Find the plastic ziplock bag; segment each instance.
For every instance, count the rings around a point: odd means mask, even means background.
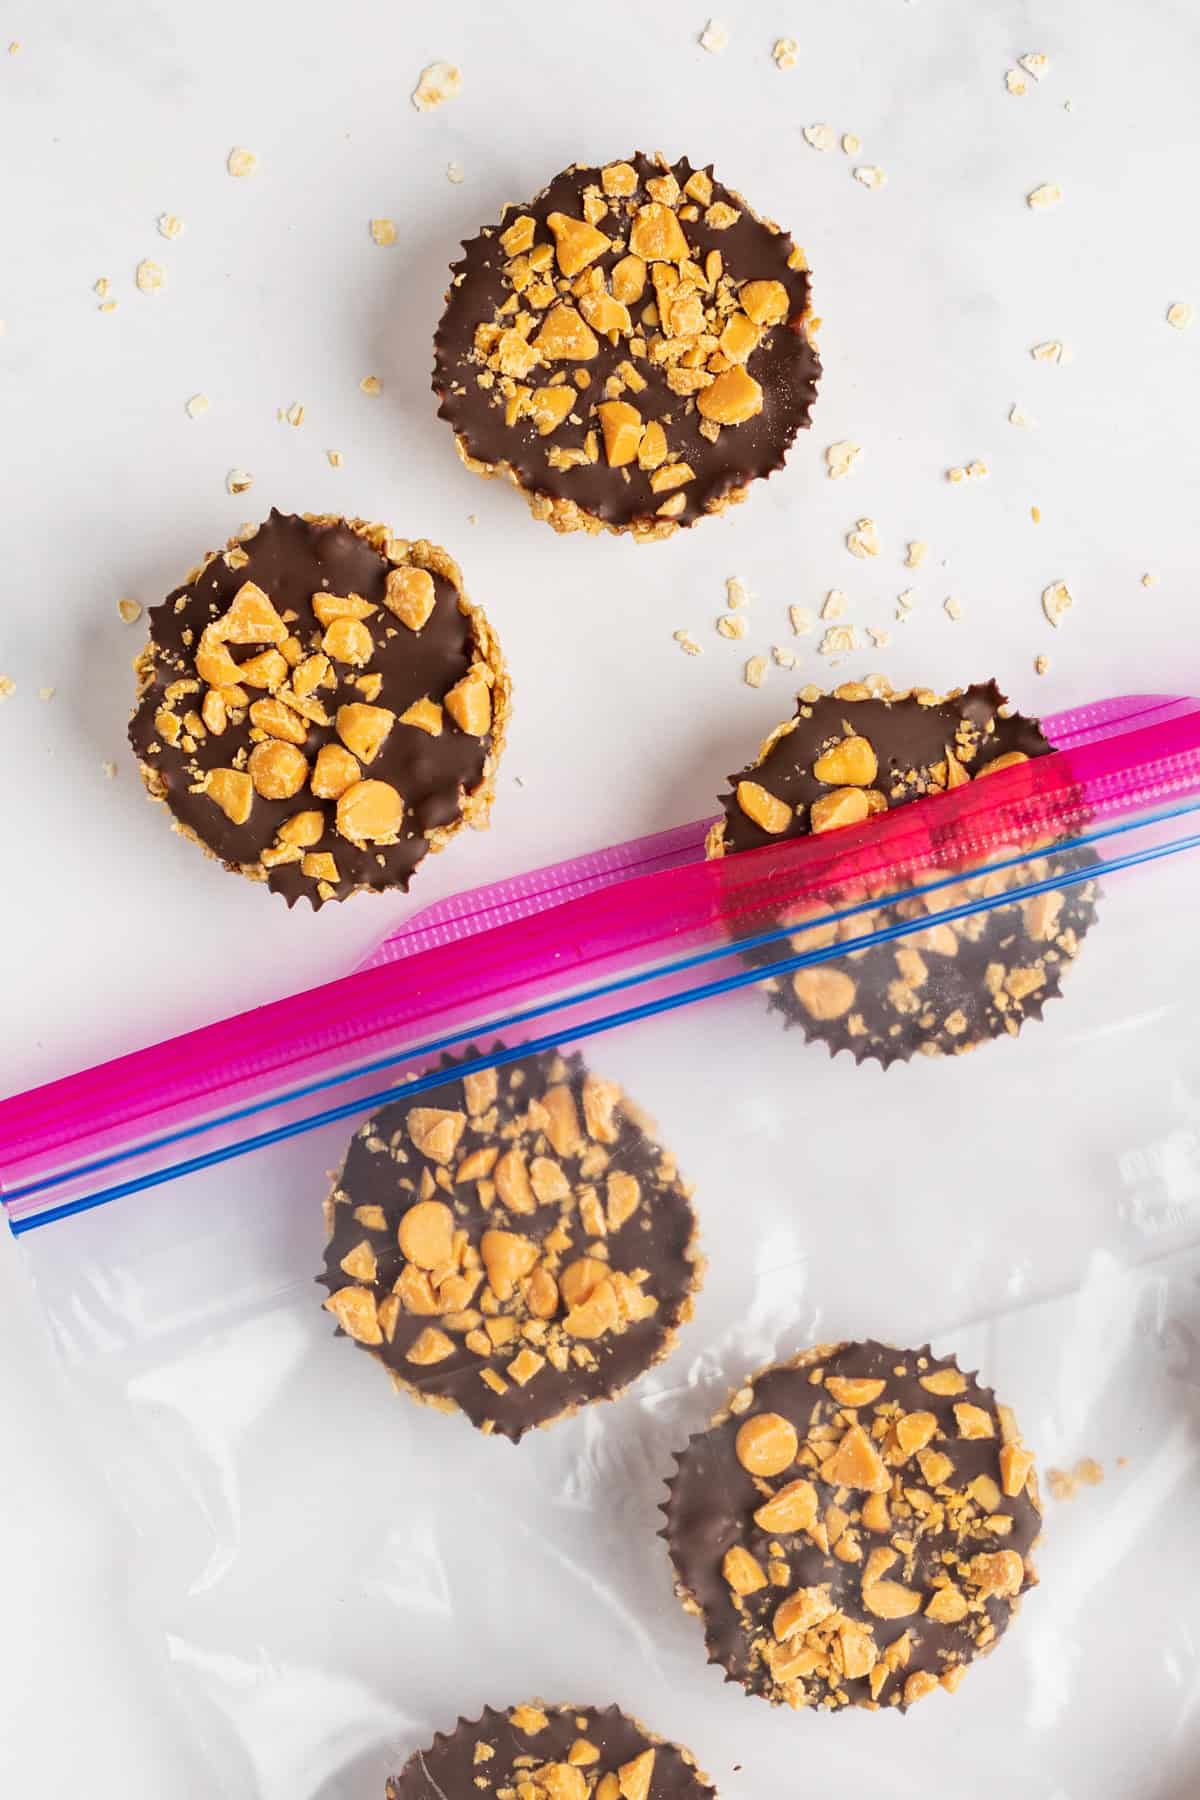
[[[925,1794],[934,1772],[970,1794],[1175,1799],[1200,1791],[1200,1658],[1191,1617],[1200,1444],[1200,1046],[1193,1026],[1200,829],[1200,704],[1146,696],[1044,722],[1056,753],[843,831],[706,863],[698,825],[453,901],[410,922],[355,974],[0,1104],[0,1188],[61,1352],[87,1452],[108,1477],[134,1532],[130,1616],[146,1652],[147,1702],[178,1719],[180,1793],[248,1800],[381,1800],[385,1776],[458,1716],[532,1697],[621,1706],[692,1750],[723,1792],[777,1793],[798,1780],[900,1796]],[[797,1717],[725,1684],[673,1592],[660,1511],[674,1457],[750,1371],[815,1343],[868,1337],[955,1353],[1013,1408],[1042,1469],[1103,1468],[1106,1480],[1048,1504],[1038,1590],[961,1688],[888,1722],[867,1712]],[[457,1080],[552,1049],[575,1052],[646,1112],[692,1186],[708,1271],[677,1346],[613,1405],[592,1405],[511,1447],[399,1395],[322,1309],[323,1204],[350,1137],[379,1106],[423,1095],[436,1108],[451,1056]],[[790,997],[837,976],[865,1014],[915,949],[944,1050],[936,943],[1007,943],[1005,922],[1073,918],[1087,926],[1037,989],[1009,982],[1024,1028],[968,1055],[916,1055],[887,1069],[806,1042]]]

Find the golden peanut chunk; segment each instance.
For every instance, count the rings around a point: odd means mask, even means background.
[[[958,1403],[953,1408],[960,1436],[968,1439],[990,1438],[995,1434],[991,1415],[984,1409],[969,1403]]]
[[[229,768],[210,769],[205,778],[205,793],[234,825],[244,825],[250,817],[254,792],[253,780],[247,773]]]
[[[308,776],[309,766],[306,758],[295,745],[272,738],[255,746],[248,759],[248,771],[256,792],[265,799],[279,800],[292,798],[303,787]]]
[[[394,1284],[394,1292],[407,1312],[420,1316],[436,1315],[441,1309],[440,1303],[433,1291],[428,1274],[410,1262],[404,1266]]]
[[[626,305],[634,304],[640,299],[644,291],[647,275],[647,264],[640,256],[626,255],[615,264],[611,273],[612,294],[615,300]]]
[[[492,723],[492,705],[490,688],[480,671],[472,670],[446,694],[444,704],[455,724],[468,735],[482,737],[490,731]]]
[[[968,1608],[967,1601],[961,1590],[951,1583],[937,1588],[925,1606],[924,1615],[937,1623],[954,1624],[962,1620],[966,1615]]]
[[[631,330],[631,319],[626,305],[604,292],[585,294],[580,300],[580,313],[590,327],[601,336],[607,336],[612,344],[622,334],[628,334]]]
[[[547,386],[535,389],[530,397],[526,407],[527,416],[531,419],[540,435],[548,435],[556,429],[569,414],[575,402],[575,390],[567,384],[556,387]]]
[[[374,644],[371,634],[367,627],[359,621],[347,618],[337,618],[326,630],[322,639],[322,650],[331,660],[359,667],[365,666],[373,654]]]
[[[242,645],[257,643],[280,644],[288,635],[287,627],[266,593],[254,581],[245,581],[239,589],[229,609],[216,623],[217,634],[222,641]]]
[[[679,263],[691,255],[685,234],[674,211],[668,206],[659,202],[651,202],[639,208],[633,221],[629,241],[629,251],[647,262],[661,261]]]
[[[433,612],[436,600],[435,584],[429,572],[422,568],[404,565],[389,570],[386,584],[385,605],[405,626],[414,631],[421,630]]]
[[[585,1078],[583,1089],[584,1122],[589,1136],[599,1143],[616,1144],[620,1135],[620,1128],[615,1116],[622,1097],[620,1085],[589,1073]]]
[[[656,1754],[654,1749],[648,1749],[635,1758],[620,1766],[618,1772],[618,1783],[621,1800],[648,1800]]]
[[[514,1360],[506,1366],[506,1374],[520,1386],[526,1385],[545,1365],[546,1359],[525,1346],[518,1353]],[[586,1786],[582,1791],[586,1798]]]
[[[339,881],[340,877],[336,862],[333,856],[327,852],[310,852],[302,856],[301,867],[304,876],[313,880],[335,884]]]
[[[388,843],[396,840],[404,815],[404,802],[398,791],[387,782],[369,779],[356,782],[344,791],[337,801],[336,820],[338,832],[352,843],[361,846],[367,843]]]
[[[515,256],[529,249],[535,238],[536,222],[532,216],[522,214],[500,234],[500,243],[507,256]]]
[[[486,1113],[497,1097],[499,1083],[497,1070],[493,1068],[466,1075],[463,1080],[464,1091],[468,1114],[474,1118]]]
[[[652,491],[657,494],[675,490],[695,479],[695,472],[687,462],[677,462],[661,467],[651,475],[650,484]]]
[[[530,1277],[526,1294],[526,1301],[533,1317],[546,1319],[553,1318],[558,1309],[559,1289],[553,1276],[545,1267],[538,1266]]]
[[[545,1205],[566,1199],[570,1192],[570,1185],[560,1165],[552,1159],[544,1157],[535,1157],[530,1164],[529,1180],[538,1205]]]
[[[719,425],[737,425],[755,416],[762,410],[763,392],[759,383],[739,364],[716,376],[713,382],[698,394],[697,407],[702,417]]]
[[[1012,1597],[1020,1592],[1024,1579],[1024,1565],[1021,1556],[1015,1551],[1006,1550],[979,1554],[971,1558],[966,1570],[966,1580],[983,1597],[993,1596]]]
[[[886,1494],[871,1494],[863,1504],[861,1511],[862,1524],[865,1529],[874,1533],[883,1534],[888,1532],[892,1524]]]
[[[665,460],[668,453],[668,446],[665,432],[659,421],[650,421],[643,431],[637,454],[638,466],[644,471],[656,470]]]
[[[788,316],[789,302],[787,291],[783,284],[776,280],[755,280],[746,283],[738,293],[738,298],[744,311],[755,324],[769,326],[779,323]]]
[[[363,620],[378,612],[378,607],[357,594],[339,595],[322,590],[311,595],[311,603],[315,616],[322,625],[327,627],[338,619]]]
[[[318,752],[311,779],[311,790],[317,798],[336,799],[361,778],[361,769],[356,759],[340,745],[324,744]]]
[[[532,1705],[522,1704],[512,1709],[508,1716],[511,1724],[526,1734],[535,1735],[548,1726],[548,1719],[545,1713]]]
[[[1024,753],[1015,751],[1001,755],[979,769],[976,775],[976,779],[1027,762],[1030,758]]]
[[[924,1478],[930,1487],[935,1488],[947,1481],[952,1474],[954,1465],[951,1459],[942,1452],[927,1450],[923,1450],[917,1453],[917,1460]]]
[[[375,1251],[368,1240],[363,1240],[342,1258],[339,1266],[357,1281],[373,1283],[377,1279],[378,1267]]]
[[[584,1305],[601,1281],[609,1277],[608,1265],[594,1258],[582,1257],[571,1262],[562,1272],[559,1279],[559,1287],[565,1304],[569,1307]]]
[[[196,670],[202,681],[215,688],[223,688],[236,685],[241,677],[239,667],[217,635],[217,627],[210,625],[202,633],[195,660]]]
[[[987,1514],[993,1514],[1001,1504],[1001,1492],[999,1487],[989,1474],[981,1473],[970,1482],[966,1491],[973,1501]]]
[[[532,1271],[538,1259],[537,1249],[529,1240],[520,1235],[501,1230],[490,1229],[484,1232],[480,1244],[480,1251],[491,1289],[501,1303],[511,1298],[517,1283]]]
[[[204,696],[201,708],[201,717],[206,730],[214,735],[221,735],[227,727],[228,719],[228,711],[226,703],[220,691],[215,689],[209,689]]]
[[[824,1384],[831,1396],[839,1405],[853,1407],[869,1405],[880,1397],[887,1383],[878,1379],[829,1376]]]
[[[607,1176],[607,1223],[610,1233],[619,1230],[633,1215],[640,1203],[641,1197],[640,1185],[637,1178],[625,1172],[616,1171]]]
[[[1020,905],[1028,935],[1035,941],[1044,942],[1053,938],[1056,932],[1065,897],[1061,892],[1046,892],[1034,896]]]
[[[416,1202],[401,1218],[398,1229],[398,1246],[409,1262],[424,1270],[435,1270],[451,1260],[454,1223],[451,1207],[440,1201],[429,1200]]]
[[[636,407],[622,401],[609,401],[597,407],[604,442],[606,458],[610,467],[625,466],[636,459],[643,431],[642,418]]]
[[[768,1585],[767,1577],[761,1566],[752,1554],[743,1547],[734,1545],[726,1552],[722,1564],[723,1577],[735,1595],[744,1596],[760,1590]]]
[[[418,1151],[430,1160],[446,1166],[452,1161],[466,1125],[465,1115],[459,1111],[428,1107],[415,1107],[409,1112],[406,1123],[409,1137]]]
[[[543,1098],[543,1105],[549,1117],[546,1134],[556,1154],[561,1157],[575,1156],[582,1147],[583,1142],[577,1111],[571,1089],[565,1085],[556,1085],[547,1090]]]
[[[767,1412],[754,1415],[744,1421],[738,1431],[735,1442],[735,1452],[740,1465],[752,1475],[770,1477],[781,1473],[794,1463],[799,1447],[798,1433],[790,1421],[777,1413]]]
[[[574,276],[611,248],[611,241],[593,225],[560,212],[548,214],[547,224],[555,239],[556,259],[561,272],[568,277]]]
[[[872,1492],[885,1492],[890,1485],[890,1478],[874,1444],[862,1427],[856,1423],[845,1432],[835,1450],[822,1464],[820,1470],[821,1478],[832,1485],[863,1489]]]
[[[237,665],[239,681],[246,686],[266,688],[272,690],[282,685],[287,679],[289,665],[280,651],[273,648],[249,658]]]
[[[376,1299],[372,1289],[349,1285],[330,1295],[323,1304],[334,1316],[342,1330],[357,1341],[365,1344],[376,1345],[384,1341],[379,1322]]]
[[[721,333],[719,340],[720,351],[730,364],[743,364],[757,347],[760,339],[760,330],[744,312],[738,311],[730,317]]]
[[[869,1628],[855,1621],[845,1620],[839,1629],[839,1643],[841,1648],[843,1673],[847,1679],[856,1679],[868,1676],[875,1666],[878,1658],[878,1650]]]
[[[325,831],[325,817],[320,811],[306,810],[294,814],[279,827],[277,835],[281,842],[304,849],[310,848],[319,842]]]
[[[813,801],[810,811],[810,823],[813,834],[843,828],[862,822],[871,811],[866,794],[861,789],[853,787],[839,787]]]
[[[511,1148],[501,1156],[495,1166],[495,1181],[497,1193],[502,1203],[514,1212],[525,1214],[535,1212],[537,1203],[530,1184],[524,1157],[520,1150]]]
[[[600,349],[598,340],[575,307],[559,302],[548,312],[533,343],[534,348],[547,360],[563,360],[586,361],[595,357]]]
[[[252,724],[272,737],[297,746],[302,746],[307,742],[308,726],[301,716],[277,698],[270,698],[255,701],[250,705],[249,716]]]
[[[785,1485],[754,1512],[754,1519],[763,1529],[772,1533],[788,1534],[809,1530],[816,1522],[819,1506],[817,1490],[811,1482],[805,1479],[797,1479]]]
[[[813,967],[795,971],[792,978],[793,993],[806,1012],[815,1020],[826,1022],[845,1016],[855,1001],[856,985],[852,978],[840,970],[824,967]]]
[[[793,820],[794,815],[790,806],[757,783],[749,780],[742,780],[737,783],[736,796],[739,809],[763,830],[776,836],[786,830]]]
[[[806,1633],[836,1610],[829,1596],[828,1588],[824,1586],[813,1586],[799,1589],[782,1602],[773,1615],[773,1629],[776,1639],[782,1641]]]
[[[620,1322],[620,1311],[613,1282],[607,1278],[599,1281],[585,1302],[568,1310],[562,1325],[568,1335],[588,1339],[598,1338]]]
[[[903,1700],[905,1705],[911,1705],[935,1690],[939,1684],[937,1677],[929,1671],[917,1670],[907,1677],[903,1691]]]
[[[448,1336],[436,1327],[425,1327],[404,1355],[406,1361],[419,1366],[430,1366],[445,1360],[454,1354],[454,1344]]]
[[[424,696],[407,708],[399,718],[399,723],[417,728],[435,737],[442,735],[443,725],[443,708],[428,696]]]
[[[813,765],[813,773],[816,779],[832,786],[868,786],[874,781],[878,771],[878,763],[875,751],[868,740],[860,736],[852,735],[842,739],[819,757]]]
[[[926,1411],[914,1411],[896,1418],[892,1430],[896,1448],[902,1458],[906,1459],[929,1445],[937,1431],[938,1423],[935,1415]]]
[[[600,1751],[597,1746],[586,1739],[575,1739],[568,1753],[568,1761],[572,1764],[578,1766],[589,1766],[600,1760]]]
[[[579,1769],[569,1763],[546,1764],[532,1770],[532,1785],[528,1787],[529,1800],[542,1800],[543,1795],[548,1800],[587,1800],[587,1784]]]
[[[950,1396],[963,1392],[966,1386],[966,1380],[960,1371],[954,1368],[944,1368],[919,1377],[920,1385],[929,1392],[939,1396]]]
[[[1034,1464],[1034,1458],[1031,1452],[1017,1444],[1005,1443],[999,1451],[999,1464],[1004,1495],[1015,1497],[1023,1492]]]
[[[330,673],[329,661],[323,654],[315,653],[302,659],[292,671],[292,689],[300,698],[306,698],[314,692]]]
[[[874,1616],[884,1619],[896,1619],[910,1616],[920,1610],[922,1595],[893,1580],[881,1579],[868,1585],[864,1577],[862,1592],[863,1603]]]
[[[339,706],[336,721],[337,732],[343,743],[361,762],[369,764],[373,760],[395,723],[395,713],[389,709],[360,702],[353,702]]]

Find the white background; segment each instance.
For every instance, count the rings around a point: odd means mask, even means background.
[[[729,48],[713,57],[695,44],[706,13],[683,4],[413,6],[252,0],[21,0],[0,12],[0,126],[0,418],[4,455],[0,668],[18,687],[0,706],[0,1091],[8,1092],[343,971],[405,911],[457,888],[709,812],[722,779],[791,708],[794,685],[828,674],[814,635],[791,639],[786,610],[844,588],[854,624],[890,628],[892,640],[846,665],[939,686],[995,674],[1024,707],[1047,711],[1115,691],[1195,687],[1194,538],[1200,463],[1200,324],[1180,334],[1164,322],[1172,300],[1200,301],[1196,101],[1200,23],[1191,2],[796,0],[728,9]],[[515,719],[490,831],[424,866],[412,896],[289,915],[278,900],[205,862],[144,799],[123,739],[140,630],[118,620],[119,596],[155,603],[203,551],[270,507],[352,511],[447,545],[498,628],[515,677]],[[707,162],[809,250],[825,371],[813,432],[747,504],[661,546],[553,537],[508,489],[462,470],[429,393],[430,340],[457,242],[572,160],[612,160],[637,146]],[[0,1243],[0,1792],[138,1800],[168,1791],[170,1758],[125,1671],[116,1624],[126,1571],[106,1530],[104,1496],[73,1483],[70,1435],[56,1431],[53,1366],[12,1245]],[[408,100],[422,65],[439,57],[463,66],[462,95],[424,116]],[[731,644],[713,630],[733,573],[754,590],[748,638]],[[744,659],[778,643],[801,655],[796,676],[774,667],[760,692],[741,682]],[[1028,50],[1049,55],[1050,74],[1020,99],[1005,92],[1004,71]],[[862,137],[860,156],[810,150],[800,127],[821,120]],[[877,520],[884,552],[870,564],[847,555],[844,534],[863,515]],[[829,482],[822,449],[844,437],[864,445],[857,473]],[[1066,578],[1077,603],[1058,633],[1041,616],[1041,589]],[[139,294],[132,271],[147,256],[167,269],[164,291]],[[1054,180],[1066,196],[1055,212],[1031,213],[1025,193]],[[236,143],[260,156],[254,177],[231,180],[224,159]],[[1035,364],[1030,346],[1057,337],[1074,353],[1062,367]],[[983,457],[991,479],[951,488],[946,468]],[[769,53],[779,34],[799,39],[798,66],[781,73]],[[901,562],[909,538],[929,540],[930,561],[914,574]],[[869,193],[850,173],[861,162],[885,169],[886,187]],[[251,493],[231,499],[223,483],[234,465],[254,473]],[[397,221],[395,248],[371,244],[371,216]],[[907,624],[893,621],[895,594],[911,586],[918,602]],[[103,275],[120,307],[103,315],[91,284]],[[704,652],[686,659],[671,635],[686,626]],[[170,243],[154,227],[162,211],[186,223]],[[307,410],[299,430],[275,415],[296,400]],[[211,410],[191,421],[183,402],[200,391]],[[1015,401],[1037,421],[1027,430],[1006,422]]]

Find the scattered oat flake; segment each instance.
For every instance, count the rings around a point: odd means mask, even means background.
[[[158,232],[165,238],[171,240],[178,238],[184,230],[184,222],[178,216],[167,213],[159,214],[156,224]]]
[[[462,164],[456,161],[451,161],[446,168],[446,175],[449,182],[456,185],[461,184],[465,178],[465,171]]]
[[[947,596],[943,602],[943,609],[951,620],[957,622],[963,615],[963,609],[959,600],[953,596]]]
[[[1005,84],[1009,93],[1016,96],[1024,96],[1028,91],[1028,84],[1022,71],[1015,66],[1007,71],[1005,77]]]
[[[875,521],[869,518],[858,519],[857,527],[846,536],[846,546],[852,554],[860,558],[869,558],[877,556],[880,551],[880,541]]]
[[[135,279],[138,290],[144,293],[153,293],[163,288],[166,280],[166,272],[160,264],[151,259],[144,259],[136,266]]]
[[[1039,676],[1044,676],[1047,672],[1050,666],[1050,661],[1049,656],[1044,653],[1039,653],[1034,660],[1034,665],[1035,673]]]
[[[841,141],[841,146],[844,153],[849,156],[857,155],[861,151],[862,141],[855,133],[843,133]]]
[[[1047,586],[1042,595],[1042,606],[1044,614],[1051,625],[1057,628],[1065,614],[1074,605],[1074,598],[1066,582],[1060,581]]]
[[[710,18],[698,38],[699,45],[707,52],[717,54],[724,51],[729,42],[729,32],[723,24]]]
[[[829,591],[821,610],[821,618],[825,620],[836,620],[844,615],[848,602],[844,592],[835,589]]]
[[[1039,524],[1041,521],[1041,512],[1040,507],[1036,505],[1032,505],[1030,509],[1031,519],[1034,524]]]
[[[776,66],[781,70],[788,70],[796,65],[799,45],[796,39],[789,37],[782,37],[775,42],[772,52],[772,56]]]
[[[702,654],[702,645],[686,630],[678,630],[673,635],[674,639],[680,646],[685,653],[691,656],[697,656]]]
[[[121,618],[125,623],[134,623],[141,617],[143,608],[140,602],[135,599],[127,597],[123,597],[118,600],[118,611]]]
[[[803,127],[803,135],[807,143],[815,149],[823,152],[832,150],[836,142],[836,134],[833,127],[825,122]]]
[[[727,605],[733,610],[748,604],[751,598],[751,592],[742,578],[735,576],[726,578],[726,585]]]
[[[789,608],[789,617],[792,631],[796,635],[805,635],[813,629],[814,621],[813,616],[809,610],[793,603]]]
[[[12,678],[6,675],[0,675],[0,700],[4,700],[10,697],[16,690],[16,683]]]
[[[975,459],[967,467],[966,473],[970,480],[975,481],[986,479],[990,477],[990,470],[987,464],[981,459]]]
[[[873,646],[877,648],[885,648],[890,644],[891,632],[885,628],[868,627],[868,634],[871,638]]]
[[[116,778],[118,771],[116,762],[110,759],[107,759],[101,762],[101,768],[104,775],[107,779],[111,780]]]
[[[856,630],[852,625],[832,626],[824,633],[819,648],[819,653],[826,656],[846,655],[855,651],[859,648]]]
[[[1157,573],[1145,572],[1141,578],[1141,585],[1145,588],[1149,588],[1157,585],[1158,579]]]
[[[230,176],[237,178],[244,178],[256,173],[258,166],[258,158],[256,153],[243,147],[234,147],[228,154],[226,167]]]
[[[1176,329],[1181,331],[1187,329],[1192,325],[1195,314],[1195,309],[1191,302],[1177,301],[1169,306],[1166,313],[1167,322]]]
[[[93,285],[93,290],[98,297],[102,298],[106,298],[109,293],[111,284],[108,278],[102,276],[95,281]]]
[[[1028,53],[1018,58],[1019,66],[1036,80],[1041,81],[1049,71],[1049,58],[1043,53]]]
[[[109,314],[116,311],[119,303],[115,300],[110,299],[102,303],[97,310],[102,313]]]
[[[20,40],[11,40],[7,47],[7,53],[10,55],[15,55],[19,53],[22,47]]]
[[[796,656],[791,650],[775,644],[772,648],[772,656],[776,664],[785,669],[795,669],[797,662]]]
[[[335,468],[340,468],[343,464],[343,455],[341,451],[336,449],[327,449],[326,454],[327,459],[330,465]]]
[[[1060,364],[1067,359],[1067,350],[1065,344],[1059,340],[1050,340],[1032,347],[1030,354],[1034,360],[1045,363]]]
[[[838,479],[850,474],[862,458],[862,447],[854,442],[843,440],[834,443],[827,448],[825,453],[828,477],[832,479]]]
[[[397,230],[394,221],[389,218],[372,218],[369,225],[370,233],[373,242],[380,247],[391,247],[397,242]]]
[[[234,468],[228,471],[226,479],[227,492],[232,495],[237,495],[247,491],[253,485],[253,476],[245,470]]]
[[[717,620],[716,627],[718,632],[723,636],[729,639],[741,639],[746,636],[748,629],[748,622],[744,615],[736,613],[729,613],[721,615]]]
[[[376,375],[367,375],[359,382],[360,389],[364,394],[375,396],[383,392],[383,383]]]
[[[905,621],[914,608],[915,602],[915,594],[914,590],[909,589],[902,592],[897,596],[896,609],[896,619],[901,622]]]
[[[908,543],[905,559],[905,566],[912,568],[920,567],[924,562],[927,556],[929,548],[928,542],[923,540],[913,540]]]
[[[209,409],[210,401],[204,393],[196,393],[185,402],[185,411],[190,418],[195,419],[204,415]]]
[[[38,697],[41,702],[49,702],[55,697],[56,691],[56,687],[52,685],[40,687],[38,691]]]
[[[413,106],[420,112],[432,110],[458,95],[462,87],[462,72],[458,66],[445,61],[439,61],[426,66],[422,71],[418,83],[411,96]]]
[[[1008,416],[1008,421],[1015,426],[1028,428],[1034,426],[1034,420],[1019,404],[1015,403],[1011,406]]]
[[[287,408],[283,416],[287,423],[293,427],[299,427],[303,422],[305,415],[305,408],[303,404],[298,402],[293,402]]]
[[[886,174],[880,167],[873,165],[861,165],[853,170],[854,177],[860,184],[869,189],[876,190],[882,187],[886,181]]]
[[[968,469],[964,466],[956,466],[946,470],[946,480],[952,484],[962,484],[968,479]]]
[[[1027,203],[1032,210],[1047,210],[1059,205],[1063,198],[1063,190],[1057,182],[1043,183],[1026,195]]]
[[[472,526],[476,526],[478,523],[478,515],[473,513],[468,515],[467,516],[467,523]]]
[[[749,685],[756,688],[763,685],[769,668],[769,659],[764,656],[757,656],[749,659],[745,665],[744,676],[745,682]]]

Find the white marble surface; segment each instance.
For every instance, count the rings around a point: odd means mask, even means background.
[[[705,813],[723,776],[790,707],[794,685],[826,674],[813,636],[791,638],[787,610],[844,589],[851,622],[892,632],[845,666],[938,686],[994,673],[1026,707],[1049,710],[1120,690],[1195,687],[1195,499],[1200,478],[1200,333],[1167,326],[1169,303],[1200,300],[1197,109],[1200,24],[1187,0],[993,0],[730,6],[728,49],[714,57],[696,46],[705,11],[680,4],[394,6],[236,0],[11,0],[0,26],[21,48],[0,60],[0,422],[5,454],[0,669],[17,687],[0,705],[1,1091],[10,1091],[342,971],[409,906],[484,879]],[[404,899],[294,914],[202,861],[144,801],[123,741],[139,629],[119,622],[118,596],[154,602],[204,549],[271,505],[360,512],[446,543],[500,630],[516,680],[516,715],[491,831],[430,864]],[[799,236],[812,261],[825,371],[814,430],[748,505],[661,546],[554,538],[510,492],[461,470],[428,393],[429,341],[457,241],[572,159],[607,160],[637,145],[703,160]],[[131,1547],[109,1531],[103,1494],[73,1482],[71,1437],[56,1426],[56,1380],[16,1250],[0,1242],[0,1439],[5,1445],[0,1557],[0,1792],[145,1800],[171,1790],[172,1748],[140,1702],[120,1624]],[[408,102],[420,68],[438,57],[462,64],[462,95],[426,116]],[[754,590],[748,638],[729,644],[713,630],[732,573]],[[799,653],[796,677],[774,668],[758,692],[741,682],[743,661],[777,643]],[[1004,71],[1029,50],[1049,55],[1050,73],[1019,99],[1005,91]],[[822,120],[863,139],[860,156],[809,149],[800,128]],[[877,520],[884,552],[869,563],[848,556],[843,535],[863,515]],[[1067,579],[1077,604],[1057,633],[1042,618],[1041,589]],[[823,448],[850,437],[865,453],[848,480],[825,478]],[[166,267],[164,291],[139,294],[132,273],[144,256]],[[261,158],[254,177],[231,180],[224,158],[239,143]],[[1043,181],[1062,184],[1061,206],[1035,214],[1024,197]],[[1030,346],[1058,337],[1073,353],[1060,367],[1036,364]],[[951,488],[944,470],[978,457],[991,478]],[[796,68],[776,70],[771,43],[789,32],[800,41]],[[394,217],[398,246],[375,248],[366,222]],[[248,496],[225,494],[232,466],[254,472]],[[858,162],[887,172],[875,193],[851,178]],[[924,569],[902,566],[911,538],[931,545]],[[104,275],[119,307],[104,315],[91,285]],[[916,610],[897,625],[894,596],[911,586]],[[671,637],[683,627],[704,646],[689,660]],[[154,229],[164,211],[186,225],[172,242]],[[307,408],[299,430],[275,417],[295,400]],[[198,391],[212,404],[194,421],[183,406]],[[1008,423],[1015,402],[1037,423]]]

